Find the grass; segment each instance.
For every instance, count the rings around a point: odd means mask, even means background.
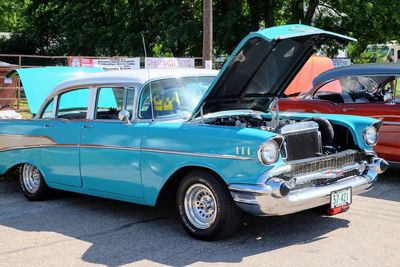
[[[16,105],[15,107],[16,111],[20,114],[21,114],[23,119],[31,119],[32,117],[32,113],[30,111],[28,104],[26,100],[22,100],[21,99],[19,108],[18,110]]]

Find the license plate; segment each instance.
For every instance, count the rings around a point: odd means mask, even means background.
[[[348,188],[336,191],[331,192],[330,199],[330,207],[333,208],[351,204],[352,200],[352,194],[351,187]]]

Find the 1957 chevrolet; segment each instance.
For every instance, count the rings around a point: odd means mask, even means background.
[[[387,163],[373,152],[381,122],[372,118],[329,114],[284,113],[278,112],[277,99],[316,48],[328,38],[346,42],[353,38],[302,25],[287,25],[262,30],[250,34],[240,43],[216,78],[216,72],[203,70],[144,70],[86,74],[82,73],[55,86],[31,120],[0,121],[0,174],[17,170],[23,192],[29,200],[45,199],[51,189],[58,189],[154,206],[164,192],[176,197],[177,212],[184,228],[191,235],[202,240],[214,240],[232,234],[240,223],[242,211],[260,216],[283,215],[325,205],[333,212],[348,209],[353,195],[370,189],[377,178],[387,167]],[[47,68],[19,70],[28,95],[32,95],[28,87],[43,90],[62,76]],[[40,73],[47,73],[47,79],[40,79]],[[74,72],[70,69],[63,74]]]

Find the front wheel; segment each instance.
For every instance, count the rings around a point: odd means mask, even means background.
[[[233,233],[239,225],[241,220],[241,210],[237,207],[225,185],[220,182],[214,175],[205,171],[193,171],[184,177],[183,181],[180,184],[177,193],[177,211],[183,226],[190,235],[198,239],[210,241],[223,238]]]
[[[23,164],[19,170],[19,179],[22,190],[24,194],[27,199],[32,201],[43,200],[49,197],[50,189],[44,180],[43,176],[37,167],[31,164]]]

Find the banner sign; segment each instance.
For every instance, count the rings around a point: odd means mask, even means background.
[[[195,62],[194,58],[171,58],[167,57],[163,58],[162,58],[149,57],[145,58],[145,68],[154,69],[176,68],[194,68],[195,66]]]
[[[335,68],[338,67],[346,66],[351,65],[351,60],[348,58],[332,58],[332,62],[333,62]]]
[[[128,58],[124,57],[118,58],[107,58],[105,59],[95,58],[73,57],[69,57],[68,64],[69,66],[78,67],[99,67],[104,69],[105,71],[118,70],[140,69],[140,57],[132,58]]]

